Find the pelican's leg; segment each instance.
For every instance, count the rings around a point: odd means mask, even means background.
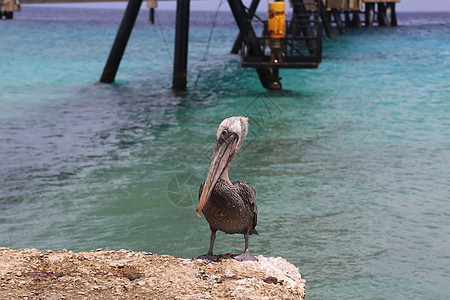
[[[212,260],[219,258],[219,255],[213,255],[213,248],[215,240],[216,232],[217,231],[211,228],[210,245],[208,253],[204,255],[197,257],[197,259]]]
[[[211,230],[210,243],[210,245],[209,250],[207,254],[209,255],[213,255],[213,248],[215,240],[216,232],[216,230]]]
[[[248,249],[249,241],[249,232],[247,232],[244,234],[245,244],[245,249],[243,253],[233,257],[236,259],[240,261],[257,261],[257,258],[250,254]]]

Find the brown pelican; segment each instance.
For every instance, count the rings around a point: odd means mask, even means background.
[[[230,182],[228,174],[228,170],[231,163],[244,141],[248,130],[248,120],[244,117],[231,117],[222,121],[218,129],[216,143],[214,152],[206,180],[202,182],[199,191],[199,204],[196,212],[199,217],[202,211],[210,226],[211,231],[210,246],[208,254],[197,257],[201,259],[213,260],[219,257],[218,255],[213,255],[213,247],[217,229],[228,234],[239,233],[244,234],[245,244],[245,249],[243,253],[233,257],[239,261],[257,259],[248,252],[248,243],[249,235],[253,234],[257,234],[255,227],[257,223],[257,212],[256,195],[255,191],[247,182],[241,181]]]

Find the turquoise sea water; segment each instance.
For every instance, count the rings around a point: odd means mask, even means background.
[[[450,162],[450,13],[398,14],[400,27],[351,30],[337,41],[324,40],[322,65],[316,70],[282,70],[284,91],[271,93],[262,88],[254,70],[241,68],[238,56],[228,54],[238,30],[229,14],[221,14],[212,33],[212,43],[206,52],[214,14],[191,16],[188,92],[174,93],[171,89],[174,30],[174,14],[157,10],[157,26],[146,25],[147,12],[141,12],[114,85],[93,85],[100,77],[123,12],[119,10],[49,8],[25,6],[13,21],[0,21],[0,246],[15,248],[66,249],[81,251],[103,248],[145,251],[188,258],[204,254],[209,246],[209,229],[205,219],[194,216],[198,185],[206,176],[217,126],[224,117],[242,114],[250,118],[250,131],[245,144],[230,168],[230,179],[248,181],[256,188],[259,210],[258,236],[251,236],[250,249],[255,255],[282,256],[299,267],[307,283],[307,299],[446,299],[450,293]],[[243,250],[243,236],[218,234],[215,251],[237,253]]]

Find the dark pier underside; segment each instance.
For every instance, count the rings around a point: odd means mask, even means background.
[[[284,37],[276,39],[280,55],[274,60],[273,39],[269,38],[267,21],[257,17],[255,13],[260,0],[253,0],[249,8],[245,7],[241,0],[228,0],[234,18],[239,29],[239,33],[230,53],[241,52],[241,65],[246,68],[255,68],[263,87],[272,90],[282,89],[279,75],[279,68],[317,68],[321,62],[322,54],[322,31],[324,30],[328,38],[335,39],[335,28],[341,34],[345,34],[345,27],[362,27],[360,14],[364,14],[364,20],[365,26],[370,27],[376,22],[380,26],[396,26],[397,22],[395,10],[395,2],[382,2],[376,3],[379,10],[375,11],[375,3],[365,3],[365,12],[348,8],[344,10],[324,6],[323,0],[292,0],[293,11],[291,20],[287,20],[285,26],[286,33]],[[187,83],[187,64],[189,28],[190,0],[177,0],[174,66],[172,86],[174,90],[185,90]],[[143,0],[129,0],[112,48],[100,80],[103,83],[113,83],[138,13]],[[30,3],[37,3],[41,0],[24,0]],[[261,32],[261,36],[257,36],[256,32]],[[82,3],[90,1],[77,0]]]

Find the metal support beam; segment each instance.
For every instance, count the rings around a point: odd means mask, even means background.
[[[134,25],[142,2],[142,0],[129,0],[128,4],[114,42],[109,56],[101,77],[99,82],[106,83],[113,83],[123,55]]]
[[[336,25],[338,29],[339,33],[343,35],[346,34],[344,23],[342,21],[340,11],[336,9],[332,9],[331,11],[333,15]]]
[[[377,3],[378,12],[377,14],[378,26],[386,26],[386,8],[384,3],[380,2]]]
[[[352,21],[353,27],[355,27],[359,29],[363,28],[362,27],[361,22],[359,15],[359,11],[354,11],[353,13],[353,17]]]
[[[150,25],[154,24],[155,10],[154,8],[150,8],[149,11],[149,23]]]
[[[310,25],[309,16],[304,5],[303,0],[298,0],[296,1],[292,1],[293,7],[293,14],[292,23],[297,23],[293,20],[297,19],[297,21],[300,26],[303,36],[307,38],[305,41],[310,54],[311,55],[315,55],[315,45],[314,41],[308,38],[314,37],[315,35]]]
[[[241,33],[239,33],[236,39],[232,49],[231,52],[231,54],[238,54],[240,47],[241,49],[242,37]],[[253,0],[251,3],[251,4],[248,11],[248,16],[250,19],[250,21],[253,17],[259,4],[260,0]]]
[[[397,18],[396,13],[396,12],[395,8],[396,4],[395,2],[393,2],[389,3],[389,4],[391,8],[391,25],[394,26],[398,26]]]
[[[318,0],[320,1],[319,6],[319,11],[321,20],[328,38],[332,39],[336,39],[336,36],[332,28],[331,24],[331,20],[329,15],[327,12],[325,7],[323,3],[323,0]]]
[[[375,11],[374,13],[375,3],[364,3],[365,7],[365,26],[368,27],[373,27],[374,17]]]
[[[346,10],[345,12],[344,10],[345,20],[345,27],[352,27],[352,24],[350,16],[350,11]]]
[[[186,90],[187,75],[187,64],[188,46],[189,24],[190,4],[190,0],[177,0],[176,25],[175,43],[174,60],[174,64],[173,81],[172,88],[176,90]]]
[[[244,6],[240,0],[228,0],[231,9],[242,36],[243,41],[246,42],[247,47],[250,54],[253,55],[262,56],[263,52],[257,38],[252,26],[248,21],[249,21],[248,15],[245,11]],[[268,89],[272,90],[276,90],[281,89],[281,84],[277,75],[275,71],[274,75],[269,68],[257,68],[256,70],[263,86]]]
[[[386,25],[388,27],[393,26],[397,26],[397,20],[395,10],[395,2],[387,2],[385,6]]]

